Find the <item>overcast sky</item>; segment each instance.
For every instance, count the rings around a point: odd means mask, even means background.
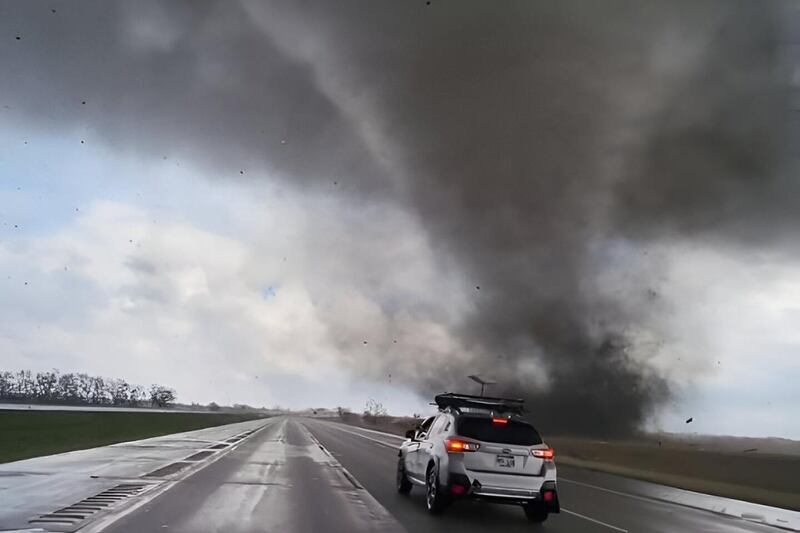
[[[600,12],[515,2],[500,10],[455,2],[353,3],[334,11],[324,2],[135,2],[3,2],[0,17],[0,215],[0,368],[77,371],[175,387],[180,401],[361,409],[369,397],[383,402],[394,415],[429,411],[430,394],[443,389],[476,392],[466,376],[475,372],[500,381],[501,391],[541,402],[557,415],[596,418],[664,430],[800,438],[800,258],[795,233],[800,204],[790,107],[800,81],[796,37],[756,3],[710,3],[688,19],[675,8]],[[752,39],[739,37],[743,24],[752,30]]]

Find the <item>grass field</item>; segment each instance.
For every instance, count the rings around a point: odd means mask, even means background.
[[[800,478],[800,455],[736,452],[713,449],[697,449],[687,444],[673,440],[665,441],[661,447],[651,439],[616,441],[598,441],[576,438],[552,438],[547,440],[556,450],[556,462],[639,479],[685,489],[794,510],[800,510],[800,492],[798,482]]]
[[[251,414],[115,412],[111,411],[29,411],[0,410],[0,463],[75,450],[83,449],[150,437],[251,420],[260,416]]]

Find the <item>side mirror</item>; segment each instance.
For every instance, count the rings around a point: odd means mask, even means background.
[[[416,435],[416,430],[412,429],[408,430],[407,430],[405,434],[405,437],[409,439],[415,439]]]

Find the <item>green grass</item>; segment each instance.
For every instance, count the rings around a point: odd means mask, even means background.
[[[75,450],[84,449],[121,442],[251,420],[260,417],[252,414],[177,413],[102,411],[98,412],[68,411],[26,411],[0,410],[0,463]]]

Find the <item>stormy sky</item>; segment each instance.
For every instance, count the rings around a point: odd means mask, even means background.
[[[525,397],[542,431],[600,435],[621,434],[640,427],[686,430],[683,419],[694,416],[694,431],[800,436],[792,411],[797,402],[800,292],[796,230],[800,211],[796,145],[800,78],[800,15],[792,4],[753,2],[495,2],[77,2],[19,1],[0,4],[0,232],[0,352],[4,368],[78,370],[176,386],[182,401],[359,407],[373,396],[398,413],[420,411],[435,391],[475,391],[465,375],[476,373],[499,382],[490,392]]]

